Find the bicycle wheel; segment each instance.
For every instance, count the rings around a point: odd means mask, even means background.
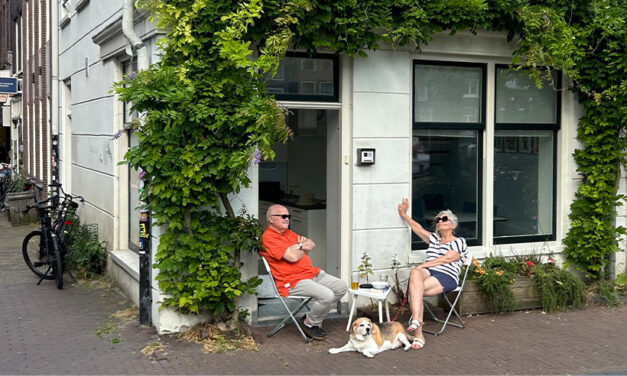
[[[63,260],[60,249],[57,247],[55,247],[54,252],[54,261],[52,264],[52,268],[55,280],[56,285],[58,289],[63,289]]]
[[[46,274],[50,268],[50,263],[46,254],[45,245],[42,232],[41,230],[35,230],[26,236],[23,242],[22,248],[24,260],[32,272],[39,277],[51,280],[55,276],[51,273]]]

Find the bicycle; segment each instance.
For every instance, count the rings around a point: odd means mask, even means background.
[[[37,209],[41,224],[41,229],[33,231],[26,236],[22,245],[22,251],[24,259],[27,265],[40,279],[37,284],[38,286],[44,280],[50,280],[54,279],[58,289],[63,289],[64,258],[66,250],[62,235],[64,227],[72,224],[65,219],[68,212],[68,208],[76,209],[79,205],[72,199],[81,197],[67,194],[60,189],[60,192],[46,199],[30,205],[23,211],[26,212],[32,209]],[[51,212],[56,209],[57,213],[54,223],[51,218]],[[64,197],[63,201],[59,202],[61,192]]]
[[[52,224],[53,229],[57,232],[62,244],[67,247],[66,241],[68,236],[71,231],[71,228],[74,224],[74,219],[79,219],[76,215],[76,210],[79,205],[73,200],[77,199],[84,203],[84,198],[79,195],[72,195],[64,192],[61,183],[53,183],[48,186],[56,190],[56,194],[53,195],[52,202],[56,207],[56,218]],[[63,196],[63,201],[58,201],[61,195]],[[69,219],[68,216],[72,216]]]

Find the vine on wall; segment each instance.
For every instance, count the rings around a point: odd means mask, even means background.
[[[187,312],[233,313],[232,320],[237,321],[237,296],[254,291],[259,279],[241,281],[239,251],[256,249],[260,230],[255,220],[231,207],[227,195],[250,185],[247,169],[251,162],[275,157],[270,145],[277,141],[286,142],[291,135],[282,110],[264,88],[264,74],[274,72],[289,46],[311,52],[322,50],[363,56],[383,43],[418,46],[428,43],[434,32],[446,31],[505,30],[520,46],[515,54],[518,66],[528,68],[533,77],[542,78],[549,69],[559,69],[573,78],[573,87],[586,111],[578,132],[583,148],[574,154],[584,179],[571,210],[572,227],[565,241],[568,260],[591,276],[598,276],[623,229],[613,227],[614,206],[623,198],[616,194],[619,167],[624,161],[625,92],[625,6],[617,1],[438,0],[420,3],[409,0],[365,0],[309,1],[253,0],[242,2],[219,0],[139,0],[139,5],[148,9],[159,26],[170,30],[162,45],[163,61],[115,86],[121,98],[147,114],[138,130],[139,144],[129,151],[126,158],[131,167],[140,167],[146,172],[144,198],[150,198],[150,208],[158,224],[165,227],[155,259],[160,288],[170,296],[163,303]]]

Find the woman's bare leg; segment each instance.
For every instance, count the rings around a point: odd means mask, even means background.
[[[412,314],[413,320],[417,320],[421,324],[414,333],[415,337],[425,340],[422,330],[422,325],[424,313],[424,305],[423,300],[424,296],[433,296],[442,292],[443,288],[437,279],[431,276],[427,270],[414,268],[410,273],[409,288],[410,309]]]

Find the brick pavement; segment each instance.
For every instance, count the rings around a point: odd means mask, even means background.
[[[254,328],[255,336],[263,341],[258,352],[240,351],[222,354],[204,354],[199,344],[184,341],[173,335],[159,337],[152,328],[139,326],[135,320],[115,319],[110,315],[130,305],[115,288],[97,287],[73,282],[66,275],[66,288],[57,291],[53,281],[45,281],[39,286],[34,285],[37,280],[22,261],[20,246],[23,238],[34,226],[12,227],[1,213],[0,221],[0,374],[572,374],[627,373],[627,328],[627,304],[615,309],[599,306],[548,315],[536,310],[505,315],[481,315],[467,318],[467,329],[449,328],[442,337],[427,336],[427,345],[423,350],[406,352],[401,350],[389,351],[368,359],[357,353],[327,354],[328,348],[344,345],[348,337],[344,330],[345,320],[328,320],[324,326],[330,334],[327,341],[305,344],[293,327],[287,327],[268,340],[264,335],[269,328]],[[151,343],[163,343],[167,355],[161,360],[143,355],[140,349]]]

